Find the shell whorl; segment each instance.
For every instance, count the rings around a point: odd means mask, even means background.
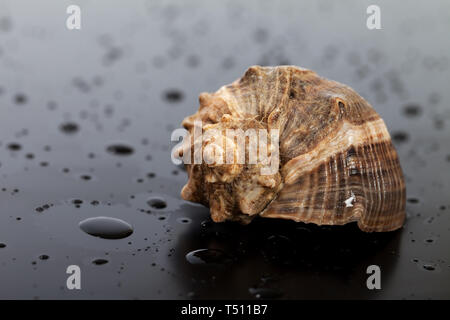
[[[189,180],[182,192],[182,198],[209,206],[214,221],[234,220],[249,222],[256,215],[271,218],[280,218],[322,225],[339,225],[357,221],[359,228],[364,231],[390,231],[402,227],[405,217],[405,185],[399,161],[384,122],[369,104],[352,89],[340,83],[322,78],[312,71],[292,66],[268,67],[249,67],[243,77],[211,94],[201,93],[199,111],[183,120],[183,126],[192,133],[194,121],[200,120],[208,128],[249,128],[279,129],[279,171],[270,177],[260,177],[258,165],[246,165],[238,167],[227,165],[212,167],[205,164],[186,164]]]

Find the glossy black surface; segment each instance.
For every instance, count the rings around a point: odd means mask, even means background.
[[[450,59],[449,20],[450,4],[446,1],[381,1],[382,30],[367,30],[366,23],[368,1],[351,1],[340,4],[335,1],[127,1],[78,1],[82,11],[82,30],[69,32],[65,26],[67,1],[0,1],[0,298],[47,299],[105,298],[124,299],[279,298],[433,299],[450,298],[450,105],[449,78]],[[350,85],[373,105],[384,119],[394,139],[406,177],[408,197],[406,226],[400,231],[387,234],[363,234],[354,225],[321,228],[288,221],[258,220],[248,226],[211,223],[208,209],[180,200],[179,191],[186,181],[186,173],[170,161],[170,135],[184,117],[198,109],[197,97],[201,91],[213,91],[241,76],[249,65],[293,64],[315,70],[318,74]],[[84,219],[103,216],[121,219],[132,226],[134,233],[123,239],[104,239],[84,233],[78,225]],[[382,290],[371,291],[366,288],[366,267],[372,264],[381,266]],[[82,290],[66,289],[67,266],[76,264],[82,269]]]

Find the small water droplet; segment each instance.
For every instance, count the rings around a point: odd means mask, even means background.
[[[415,104],[407,104],[409,105],[404,106],[403,111],[404,115],[408,117],[416,117],[421,115],[422,111],[421,107],[419,105]]]
[[[124,221],[120,219],[109,217],[100,216],[86,219],[79,223],[79,227],[85,232],[90,235],[106,239],[119,239],[127,237],[133,233],[133,229],[131,225]]]
[[[19,93],[14,96],[14,100],[16,104],[25,104],[27,102],[27,98],[25,94],[21,93]]]
[[[266,42],[268,38],[268,34],[267,30],[260,28],[256,30],[255,31],[253,35],[254,40],[258,43],[262,43]]]
[[[109,261],[105,259],[99,258],[98,259],[94,259],[92,262],[93,264],[98,265],[103,265],[108,263]]]
[[[88,181],[92,179],[93,178],[89,175],[82,175],[79,177],[83,180]]]
[[[249,293],[258,299],[274,299],[278,298],[282,296],[282,293],[279,291],[274,289],[268,288],[249,288]]]
[[[227,264],[233,262],[230,256],[224,252],[220,250],[214,249],[199,249],[190,252],[185,256],[187,261],[191,264],[196,265],[218,265],[218,266]]]
[[[162,209],[166,208],[167,204],[166,203],[163,199],[155,197],[154,198],[150,198],[147,202],[148,205],[153,208],[158,209]]]
[[[67,122],[62,124],[61,124],[59,128],[63,133],[68,134],[73,134],[79,131],[79,125],[73,122]]]
[[[108,146],[106,150],[110,153],[115,155],[122,156],[128,156],[134,153],[134,151],[133,147],[123,144],[114,144],[109,146]]]
[[[182,224],[187,224],[191,223],[191,219],[186,217],[180,217],[182,218],[178,218],[177,221]]]
[[[18,151],[22,149],[22,146],[18,143],[9,143],[7,146],[8,149],[12,151]]]
[[[174,103],[179,102],[183,99],[183,95],[184,96],[182,92],[176,89],[173,89],[166,91],[164,95],[165,100],[171,103]]]

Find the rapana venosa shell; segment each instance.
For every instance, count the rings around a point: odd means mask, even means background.
[[[201,93],[199,111],[183,120],[183,125],[192,136],[195,121],[202,121],[204,134],[211,128],[260,128],[268,130],[275,128],[279,130],[279,170],[268,176],[260,175],[260,165],[206,164],[186,164],[189,180],[182,190],[183,199],[204,204],[210,207],[212,219],[217,222],[231,220],[247,223],[256,216],[287,219],[321,225],[340,225],[356,221],[360,229],[367,232],[391,231],[402,227],[405,217],[405,183],[397,155],[384,122],[367,101],[346,85],[319,77],[315,72],[293,66],[265,67],[254,66],[249,68],[243,77],[213,93]],[[199,142],[187,139],[179,155]]]

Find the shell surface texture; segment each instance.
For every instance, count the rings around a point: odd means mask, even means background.
[[[224,135],[205,137],[210,130],[214,129],[222,132],[226,129],[249,129],[278,130],[278,141],[270,139],[268,149],[271,156],[272,144],[277,147],[276,170],[268,174],[261,174],[262,164],[207,162],[184,161],[189,178],[181,193],[183,199],[208,206],[214,222],[230,220],[248,223],[255,217],[290,219],[295,221],[320,225],[341,225],[356,221],[362,232],[381,232],[397,230],[404,224],[406,195],[404,180],[398,157],[384,122],[367,101],[346,85],[320,77],[313,71],[293,66],[264,67],[253,66],[246,71],[243,77],[213,93],[202,93],[199,98],[200,106],[196,113],[185,118],[182,123],[188,134],[178,152],[181,158],[188,150],[192,160],[195,146],[200,146],[203,151],[203,158],[208,158],[205,146],[224,141],[226,145],[233,145],[232,158],[242,153],[247,157],[248,147],[240,148]],[[201,131],[203,138],[195,138],[195,125],[198,121],[202,123]]]

